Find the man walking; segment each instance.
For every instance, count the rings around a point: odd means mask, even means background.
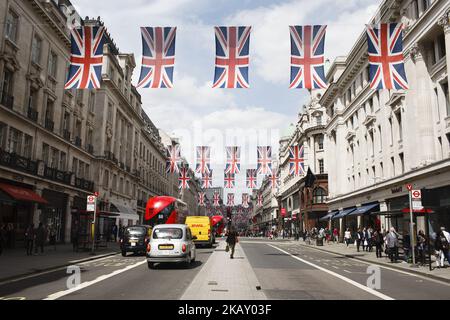
[[[27,256],[29,256],[33,254],[33,244],[35,237],[35,235],[34,224],[30,224],[26,230],[25,233],[25,237],[27,253]]]
[[[228,245],[231,252],[230,257],[232,259],[234,259],[235,246],[238,241],[238,236],[236,231],[234,227],[232,226],[229,231],[228,236],[226,241]]]
[[[391,261],[391,263],[397,262],[398,258],[398,235],[395,230],[395,228],[391,227],[389,232],[386,236],[386,245],[388,249],[389,253],[389,257]]]
[[[42,255],[44,252],[44,246],[46,235],[46,231],[42,223],[43,222],[41,222],[36,230],[36,238],[35,253],[37,256],[38,250],[39,247]]]

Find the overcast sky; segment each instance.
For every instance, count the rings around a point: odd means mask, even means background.
[[[245,188],[245,168],[256,168],[256,145],[271,145],[276,152],[280,136],[290,124],[296,122],[297,115],[308,98],[307,90],[289,90],[290,66],[290,48],[289,25],[328,24],[325,47],[325,57],[332,62],[336,56],[347,54],[380,4],[379,0],[290,0],[283,1],[251,0],[71,0],[82,16],[101,17],[121,51],[135,54],[137,65],[133,75],[134,83],[139,79],[141,50],[140,26],[177,26],[176,51],[176,62],[174,76],[174,89],[150,89],[140,90],[143,100],[143,107],[157,127],[182,138],[182,152],[191,165],[195,166],[195,145],[208,145],[212,147],[212,163],[215,185],[223,187],[223,177],[225,146],[238,145],[242,147],[242,170],[238,180],[238,189],[229,191],[236,193],[236,202],[240,203],[240,192],[251,192]],[[215,47],[213,27],[219,25],[243,25],[253,26],[250,41],[250,64],[249,75],[250,89],[211,89],[214,72]],[[263,178],[258,177],[258,186]]]

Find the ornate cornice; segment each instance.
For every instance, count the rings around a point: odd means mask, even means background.
[[[438,21],[438,25],[442,27],[443,28],[445,33],[446,33],[450,32],[450,7],[445,13],[444,15],[440,17]]]

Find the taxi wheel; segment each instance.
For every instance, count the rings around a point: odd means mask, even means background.
[[[126,257],[127,253],[126,251],[122,251],[122,256],[125,257]]]
[[[152,262],[148,262],[148,268],[150,269],[154,269],[155,268],[155,264]]]

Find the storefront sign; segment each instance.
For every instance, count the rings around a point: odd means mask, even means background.
[[[403,188],[404,187],[400,186],[396,188],[392,188],[391,190],[392,194],[399,193],[403,191]]]

